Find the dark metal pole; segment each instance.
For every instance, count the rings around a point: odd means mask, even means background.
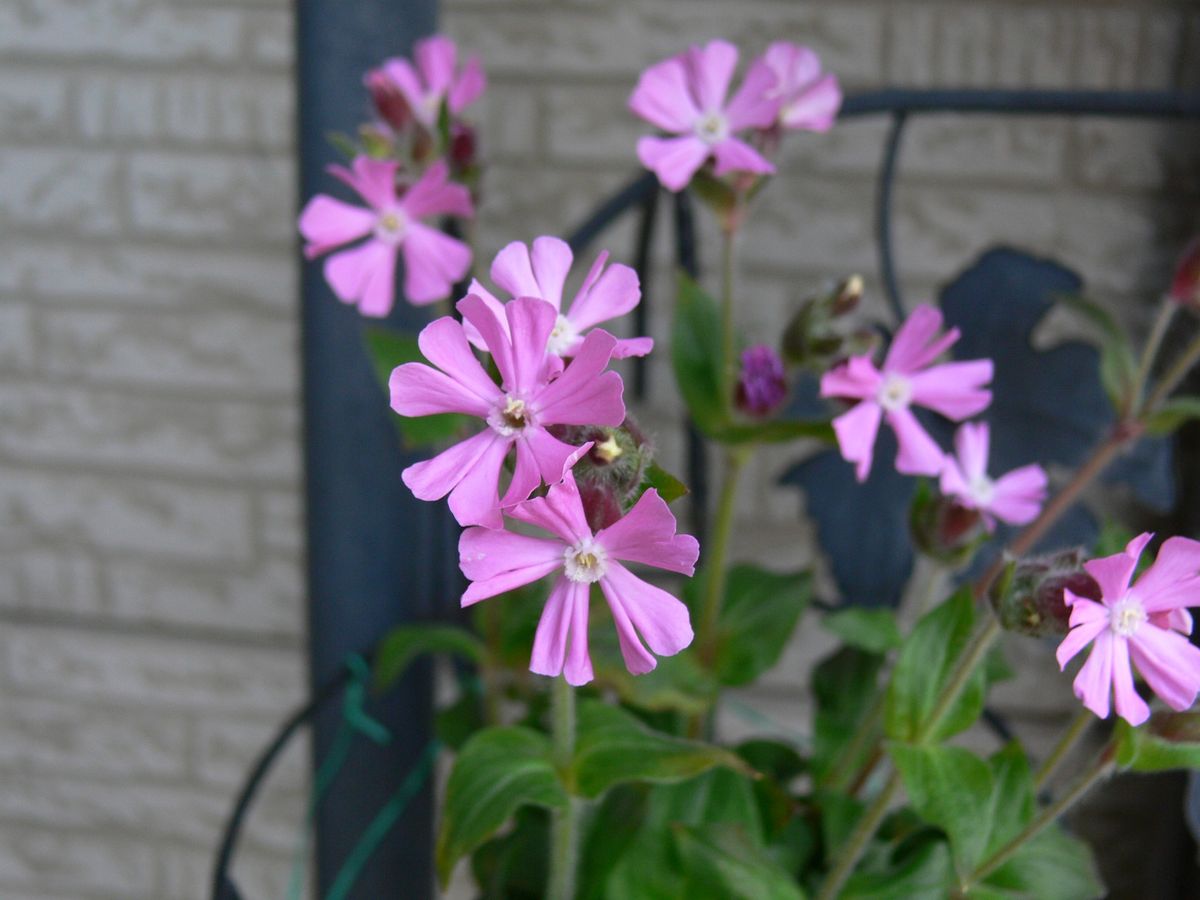
[[[447,533],[442,505],[421,504],[402,485],[399,473],[407,461],[398,448],[384,392],[375,381],[364,352],[359,314],[332,297],[318,263],[306,265],[303,278],[302,333],[308,556],[310,678],[314,688],[335,676],[349,652],[364,652],[390,626],[401,620],[429,617],[442,596],[449,594]],[[436,28],[436,0],[297,0],[297,43],[299,111],[300,203],[319,192],[342,193],[323,168],[336,157],[325,136],[332,131],[352,132],[370,115],[362,75],[386,57],[409,53],[414,40]],[[322,896],[361,833],[420,756],[429,737],[430,689],[428,668],[419,667],[372,712],[395,736],[385,747],[360,739],[321,807],[316,824],[318,879]],[[353,893],[358,898],[431,896],[431,802],[428,790],[412,806],[382,849],[365,868]],[[334,707],[318,717],[314,731],[314,764],[320,766],[339,721]],[[417,327],[426,316],[399,300],[395,324]]]

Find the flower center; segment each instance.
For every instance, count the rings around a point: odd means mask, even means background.
[[[573,326],[565,316],[560,314],[557,318],[549,338],[547,346],[548,352],[561,357],[576,340],[577,334]]]
[[[696,122],[694,126],[694,132],[699,138],[707,143],[712,144],[719,142],[727,138],[729,134],[729,126],[725,116],[718,112],[710,112],[702,115]]]
[[[487,419],[490,426],[502,436],[507,437],[517,434],[534,424],[533,410],[529,407],[525,400],[511,395],[505,395],[503,405],[497,405]]]
[[[885,377],[878,391],[877,402],[887,411],[895,411],[907,408],[912,398],[912,388],[911,383],[907,378],[890,372]]]
[[[403,239],[407,224],[405,216],[400,210],[392,209],[382,213],[377,220],[374,231],[375,235],[379,240],[392,244],[399,244]]]
[[[1132,597],[1127,596],[1118,601],[1110,610],[1110,628],[1116,634],[1122,637],[1128,638],[1134,635],[1142,623],[1146,622],[1148,617],[1140,601]]]
[[[604,576],[607,569],[607,552],[590,536],[564,551],[564,565],[565,573],[570,580],[581,583],[594,583]]]
[[[995,483],[985,473],[972,480],[969,486],[970,493],[977,506],[982,507],[986,507],[990,506],[995,497]]]

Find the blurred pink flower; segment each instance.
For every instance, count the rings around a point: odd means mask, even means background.
[[[994,480],[987,475],[990,430],[986,423],[965,423],[956,431],[955,442],[956,457],[947,455],[940,479],[941,493],[954,498],[961,506],[980,511],[989,531],[994,530],[996,519],[1014,525],[1027,524],[1039,514],[1046,497],[1047,477],[1041,466],[1034,464],[1017,468]]]
[[[916,405],[928,408],[958,422],[982,411],[991,402],[991,393],[983,387],[993,376],[993,362],[985,359],[933,365],[933,361],[957,341],[960,333],[955,328],[938,337],[943,322],[940,310],[924,304],[916,309],[896,332],[881,369],[877,369],[869,356],[856,356],[826,373],[821,379],[820,395],[861,401],[832,421],[843,458],[856,465],[856,478],[865,482],[872,464],[874,446],[881,420],[885,418],[899,441],[896,469],[905,474],[940,475],[946,456],[921,425],[910,407]]]
[[[775,76],[776,84],[771,93],[781,101],[777,119],[784,128],[798,130],[827,131],[835,120],[843,98],[837,78],[831,73],[822,73],[819,57],[811,48],[785,41],[770,44],[761,60]]]
[[[1058,648],[1057,657],[1061,669],[1089,643],[1093,648],[1074,682],[1075,695],[1101,719],[1109,716],[1111,694],[1116,713],[1135,727],[1149,718],[1149,707],[1134,687],[1131,663],[1156,695],[1177,712],[1189,709],[1200,689],[1200,650],[1184,636],[1192,632],[1192,618],[1186,608],[1200,601],[1200,542],[1176,536],[1164,542],[1154,563],[1131,585],[1131,580],[1140,556],[1152,536],[1147,532],[1129,542],[1124,552],[1084,563],[1101,588],[1100,603],[1064,591],[1064,598],[1071,609],[1071,629]]]
[[[547,349],[554,356],[569,357],[578,353],[587,330],[601,323],[629,313],[640,302],[641,296],[638,274],[628,266],[617,263],[605,268],[609,253],[604,251],[599,254],[567,309],[563,311],[563,291],[573,260],[572,251],[566,242],[556,237],[542,236],[533,241],[532,250],[522,242],[512,242],[500,251],[492,262],[491,279],[512,297],[535,296],[550,303],[558,313]],[[618,339],[612,357],[644,356],[652,350],[654,343],[650,337]],[[470,292],[480,297],[495,311],[502,310],[503,304],[477,281],[472,281]],[[468,324],[467,333],[473,344],[482,348],[481,337]]]
[[[552,305],[540,299],[523,297],[506,304],[501,311],[506,323],[480,298],[470,294],[456,305],[466,321],[477,329],[503,378],[497,387],[473,354],[461,323],[447,316],[430,323],[419,335],[419,348],[436,369],[418,362],[397,366],[390,378],[391,406],[400,415],[417,416],[453,412],[484,418],[488,428],[429,459],[410,466],[401,473],[404,482],[421,500],[437,500],[449,494],[449,507],[460,525],[502,526],[500,507],[524,500],[543,482],[555,484],[591,444],[576,448],[557,439],[546,430],[549,425],[620,425],[625,416],[620,375],[606,370],[616,339],[601,330],[587,335],[573,361],[551,381],[545,370],[546,347],[557,316]],[[516,459],[512,479],[502,502],[498,488],[502,463],[515,445]]]
[[[643,72],[628,104],[633,113],[676,137],[641,137],[636,148],[641,163],[657,174],[663,186],[679,192],[711,155],[715,160],[715,174],[720,175],[734,170],[769,175],[775,167],[751,146],[733,135],[746,128],[766,128],[776,120],[781,100],[771,95],[776,77],[765,64],[752,66],[731,101],[726,100],[738,58],[738,48],[724,40],[713,40],[703,47],[694,46],[684,53],[654,65]]]
[[[741,355],[741,363],[736,390],[735,403],[738,409],[755,416],[765,416],[777,409],[786,399],[788,390],[783,362],[777,353],[768,345],[756,345],[746,349]]]
[[[547,495],[518,504],[507,512],[514,518],[550,532],[555,537],[543,538],[484,528],[469,528],[460,536],[460,569],[472,583],[461,598],[464,607],[558,572],[541,617],[534,640],[530,669],[547,677],[563,674],[571,685],[583,685],[593,678],[587,635],[590,587],[598,582],[612,612],[624,661],[631,674],[645,674],[656,667],[655,655],[672,656],[688,646],[693,638],[688,609],[679,599],[633,575],[621,562],[641,563],[691,576],[698,556],[698,542],[689,535],[676,535],[676,521],[665,502],[653,488],[645,493],[623,518],[593,534],[588,526],[574,476],[568,471],[561,482],[551,486]]]
[[[333,165],[328,170],[356,191],[368,203],[369,208],[355,206],[326,195],[317,195],[307,203],[299,219],[299,230],[307,242],[303,253],[310,260],[340,246],[367,236],[366,242],[329,256],[324,266],[325,276],[333,291],[344,302],[355,304],[364,316],[385,317],[394,305],[396,255],[403,254],[405,266],[404,292],[411,303],[425,306],[448,295],[454,283],[464,277],[470,266],[471,252],[466,244],[422,223],[421,219],[446,214],[468,217],[474,214],[468,188],[448,181],[445,162],[437,161],[399,198],[396,189],[397,162],[375,160],[360,155],[349,170]]]
[[[441,34],[415,42],[414,54],[416,66],[404,58],[388,59],[381,68],[403,94],[414,117],[430,131],[437,126],[443,100],[451,115],[457,116],[486,90],[486,79],[478,56],[469,58],[459,70],[457,66],[457,48],[453,41]]]

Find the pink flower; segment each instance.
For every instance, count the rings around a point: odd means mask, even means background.
[[[612,612],[624,661],[631,674],[645,674],[656,667],[655,654],[670,657],[688,646],[694,638],[687,607],[675,597],[633,575],[621,562],[641,563],[691,576],[698,556],[698,542],[689,535],[676,535],[676,520],[655,490],[648,490],[623,518],[593,534],[588,525],[574,476],[568,471],[561,482],[551,486],[546,496],[521,503],[508,511],[512,517],[550,532],[555,537],[543,538],[484,528],[469,528],[462,534],[459,546],[461,570],[473,582],[461,598],[464,607],[558,572],[537,629],[532,652],[530,671],[552,677],[564,672],[567,682],[579,686],[593,679],[587,636],[590,585],[598,582]]]
[[[468,189],[447,180],[447,165],[437,161],[400,197],[396,192],[397,161],[377,161],[361,155],[355,159],[350,170],[334,165],[328,170],[355,190],[370,206],[364,209],[322,194],[312,198],[301,213],[298,226],[306,241],[305,255],[309,260],[340,246],[367,236],[366,242],[329,256],[325,264],[325,276],[333,291],[344,302],[355,304],[364,316],[385,317],[394,305],[396,256],[403,254],[405,266],[404,291],[410,302],[422,306],[447,296],[455,282],[463,278],[470,267],[471,253],[468,245],[419,220],[445,214],[467,217],[474,215]]]
[[[480,96],[486,88],[486,79],[478,57],[472,57],[457,71],[457,49],[453,41],[442,35],[436,35],[416,42],[414,56],[416,60],[416,68],[405,58],[394,58],[385,62],[381,68],[402,92],[414,117],[431,132],[436,127],[444,100],[452,116],[457,116]]]
[[[733,135],[746,128],[766,128],[776,120],[781,100],[771,95],[776,76],[764,65],[752,66],[731,101],[725,102],[738,58],[738,49],[727,41],[713,40],[704,47],[694,46],[684,53],[645,69],[628,103],[632,112],[676,137],[641,137],[636,148],[641,162],[657,174],[662,184],[672,191],[681,190],[710,156],[715,158],[715,174],[720,175],[734,170],[769,175],[775,167],[751,146]]]
[[[990,434],[988,424],[965,423],[958,430],[954,439],[957,458],[947,455],[940,479],[941,493],[954,498],[961,506],[980,511],[989,531],[994,530],[996,519],[1014,525],[1026,524],[1037,517],[1045,500],[1047,485],[1047,473],[1037,464],[1020,467],[994,480],[987,473]]]
[[[460,525],[502,526],[500,507],[526,499],[542,482],[557,483],[591,443],[578,448],[559,441],[546,430],[549,425],[620,425],[625,416],[620,375],[606,370],[616,339],[601,330],[589,334],[572,362],[551,380],[545,367],[546,347],[557,316],[551,304],[536,298],[518,298],[503,307],[506,324],[478,297],[470,294],[456,305],[466,321],[479,331],[502,377],[497,387],[474,356],[461,323],[447,316],[430,323],[419,335],[419,348],[436,369],[417,362],[396,367],[390,378],[391,406],[400,415],[415,416],[454,412],[480,417],[488,424],[484,430],[428,460],[411,465],[402,472],[404,482],[420,500],[437,500],[449,494],[449,506]],[[515,445],[515,468],[503,501],[498,498],[501,465]]]
[[[788,390],[783,362],[777,353],[768,345],[755,345],[743,351],[734,404],[742,411],[755,416],[765,416],[777,409],[786,399]]]
[[[500,251],[494,259],[490,272],[492,280],[513,297],[537,297],[550,303],[558,313],[548,346],[549,353],[562,358],[577,355],[587,330],[598,324],[626,314],[640,303],[641,294],[638,275],[631,267],[617,263],[605,269],[608,251],[600,252],[566,312],[562,310],[564,286],[574,257],[568,243],[556,237],[544,236],[533,240],[532,251],[522,242],[512,242]],[[612,357],[644,356],[652,350],[654,341],[648,337],[617,340]],[[480,297],[495,311],[502,310],[503,304],[477,281],[472,281],[470,292]],[[467,333],[473,344],[482,348],[481,337],[468,325]]]
[[[1072,609],[1069,632],[1058,648],[1057,657],[1061,669],[1089,643],[1094,646],[1074,682],[1075,695],[1100,718],[1108,717],[1111,693],[1117,714],[1136,727],[1149,717],[1149,707],[1134,688],[1131,663],[1153,691],[1170,707],[1180,712],[1190,707],[1200,689],[1200,650],[1184,636],[1191,633],[1192,619],[1186,608],[1200,601],[1200,542],[1178,536],[1163,543],[1156,560],[1131,586],[1130,581],[1142,552],[1153,535],[1146,533],[1130,541],[1123,553],[1086,562],[1085,567],[1102,588],[1100,604],[1064,590],[1065,601]]]
[[[830,73],[822,73],[820,60],[815,52],[807,47],[783,41],[770,44],[761,60],[776,77],[776,84],[771,93],[781,101],[778,116],[779,123],[785,128],[797,130],[826,131],[832,126],[842,102],[842,92],[836,77]]]
[[[987,408],[992,394],[983,387],[993,378],[992,360],[977,360],[931,365],[935,359],[956,342],[960,333],[954,328],[938,338],[943,316],[937,308],[922,305],[899,327],[880,371],[868,356],[855,356],[825,374],[821,379],[820,396],[855,399],[861,401],[832,421],[843,458],[856,464],[856,477],[864,482],[872,466],[873,450],[881,419],[886,418],[899,442],[896,470],[906,474],[940,475],[945,459],[942,451],[920,424],[910,408],[914,405],[924,406],[958,422]]]

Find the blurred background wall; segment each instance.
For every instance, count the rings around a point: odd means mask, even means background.
[[[0,4],[0,895],[10,899],[204,897],[213,847],[236,786],[278,719],[304,692],[302,572],[291,13],[285,0],[3,0]],[[783,0],[449,0],[442,28],[484,60],[492,83],[479,119],[489,164],[482,215],[482,262],[507,241],[565,231],[637,169],[632,143],[643,130],[624,109],[639,69],[694,42],[726,35],[751,55],[777,37],[812,44],[850,90],[890,86],[1015,86],[1125,88],[1200,87],[1200,14],[1190,2],[787,2]],[[898,264],[911,300],[928,294],[992,243],[1004,240],[1072,265],[1129,322],[1140,327],[1186,233],[1197,225],[1196,129],[1116,122],[948,117],[910,125],[901,162],[896,225]],[[788,140],[781,175],[757,208],[747,240],[742,321],[753,339],[772,340],[793,303],[828,279],[859,269],[877,291],[871,206],[884,123],[864,121]],[[773,483],[795,454],[769,452],[747,488],[738,529],[740,554],[788,568],[806,560],[798,495]],[[255,824],[241,878],[251,896],[283,896],[305,771],[299,755],[283,770]],[[794,700],[805,638],[751,702],[791,728],[803,720]],[[679,409],[661,353],[652,365],[650,402],[641,414],[671,458]],[[654,281],[653,334],[665,336],[669,274]],[[633,229],[625,225],[601,243],[626,259]],[[1038,721],[1054,720],[1067,682],[1060,678]]]

